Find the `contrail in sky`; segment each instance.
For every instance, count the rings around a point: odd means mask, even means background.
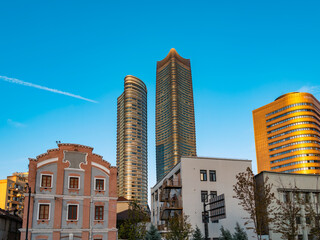
[[[31,87],[36,88],[47,91],[64,95],[72,97],[95,103],[99,103],[98,102],[87,98],[85,98],[81,96],[66,92],[61,91],[59,90],[46,87],[31,83],[27,82],[25,82],[21,80],[15,78],[11,78],[4,76],[0,76],[0,79],[7,82],[14,83],[22,85]]]

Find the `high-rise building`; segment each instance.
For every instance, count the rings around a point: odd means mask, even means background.
[[[171,49],[168,55],[162,60],[157,62],[156,87],[156,155],[157,181],[159,181],[174,165],[178,163],[181,156],[196,156],[196,145],[195,126],[194,107],[192,81],[190,61],[189,59],[182,58],[175,49]]]
[[[297,173],[320,174],[320,103],[312,94],[308,93],[293,92],[282,95],[273,102],[268,104],[253,111],[254,130],[255,138],[258,172],[265,171],[270,171],[290,173],[292,172]]]
[[[124,92],[119,96],[117,104],[117,156],[118,178],[118,197],[124,197],[129,200],[135,199],[143,205],[147,206],[147,122],[147,89],[144,83],[139,78],[129,75],[124,78]]]
[[[8,176],[7,179],[0,180],[0,208],[10,211],[14,212],[14,211],[21,217],[23,216],[24,200],[25,186],[28,181],[28,172],[16,172],[11,175],[13,176]]]

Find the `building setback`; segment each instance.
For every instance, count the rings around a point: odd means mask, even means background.
[[[196,156],[196,142],[195,127],[194,106],[192,82],[190,60],[182,58],[176,51],[175,49],[171,49],[168,55],[162,60],[157,62],[156,81],[156,162],[157,180],[161,179],[173,166],[177,164],[181,156]]]
[[[237,183],[236,174],[246,171],[247,167],[251,168],[251,160],[245,160],[218,158],[192,157],[181,157],[181,161],[172,168],[151,190],[151,222],[162,232],[168,231],[167,226],[168,219],[176,214],[184,214],[188,216],[193,229],[198,226],[204,236],[204,224],[202,220],[203,202],[208,203],[212,197],[224,194],[225,200],[225,210],[226,218],[216,221],[211,217],[212,213],[209,214],[209,221],[208,225],[209,233],[209,239],[215,240],[219,239],[221,226],[233,232],[237,222],[244,228],[245,218],[249,215],[238,205],[239,201],[234,198],[233,185]],[[248,230],[248,238],[251,240],[253,233]],[[207,206],[205,210],[209,211],[211,207]]]
[[[320,174],[320,103],[313,95],[308,93],[292,92],[278,97],[275,101],[253,111],[254,130],[258,171],[271,171],[289,173],[301,173]]]
[[[117,188],[116,183],[117,173],[117,169],[113,167],[99,155],[92,152],[93,148],[81,145],[64,143],[58,144],[58,148],[49,150],[45,153],[40,155],[35,159],[29,159],[29,183],[32,193],[30,201],[29,232],[29,239],[33,240],[38,239],[72,239],[115,240],[117,236],[116,221]],[[25,239],[27,216],[27,207],[25,207],[21,240]],[[28,202],[28,194],[26,194],[25,201]]]
[[[131,200],[135,199],[142,205],[147,206],[147,184],[148,186],[147,177],[147,89],[144,83],[139,78],[129,75],[124,78],[124,92],[119,96],[117,104],[117,156],[118,178],[118,196]]]

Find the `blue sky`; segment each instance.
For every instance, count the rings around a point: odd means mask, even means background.
[[[1,1],[0,6],[0,109],[1,179],[15,171],[27,171],[28,160],[56,146],[55,141],[77,143],[92,146],[96,152],[114,165],[116,161],[116,100],[123,90],[123,80],[126,75],[135,75],[146,83],[148,91],[149,186],[155,185],[155,98],[156,62],[164,58],[172,47],[183,57],[191,59],[194,91],[197,145],[198,156],[241,158],[253,160],[253,168],[256,169],[252,114],[252,110],[269,103],[282,94],[298,90],[310,92],[320,99],[320,28],[319,1],[180,1],[42,1]],[[81,96],[99,102],[93,102],[7,81],[3,76]]]

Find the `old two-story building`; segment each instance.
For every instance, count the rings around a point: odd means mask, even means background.
[[[56,149],[51,149],[33,159],[29,159],[29,178],[28,180],[31,191],[28,233],[29,239],[34,240],[52,239],[56,240],[60,239],[113,240],[117,239],[116,219],[117,197],[117,168],[113,167],[99,155],[95,154],[92,147],[75,144],[60,143]],[[26,234],[28,193],[25,197],[26,208],[25,209],[21,239],[25,239]]]

